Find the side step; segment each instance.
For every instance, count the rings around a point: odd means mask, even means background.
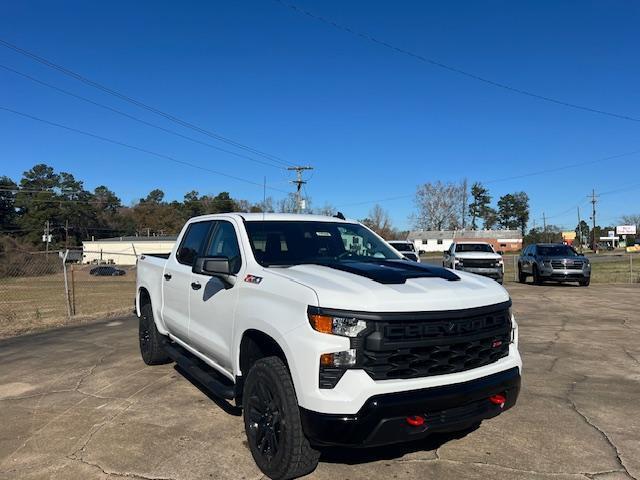
[[[167,343],[164,347],[167,353],[176,363],[210,392],[216,396],[230,400],[235,398],[235,387],[216,378],[219,374],[212,369],[208,371],[201,367],[202,362],[198,359],[183,350],[178,346]]]

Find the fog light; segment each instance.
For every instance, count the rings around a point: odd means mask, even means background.
[[[496,394],[489,397],[490,402],[496,405],[498,405],[502,408],[504,405],[506,401],[506,397],[502,394]]]
[[[416,427],[424,425],[425,419],[424,421],[424,417],[420,416],[411,416],[406,418],[406,422],[410,425]]]
[[[344,351],[326,354],[322,354],[320,358],[320,365],[324,367],[350,367],[356,364],[357,357],[355,349],[352,349]]]

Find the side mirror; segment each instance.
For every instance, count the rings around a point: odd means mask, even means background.
[[[505,252],[503,250],[499,250],[498,252],[497,250],[497,254],[502,255],[504,255]]]
[[[231,274],[230,270],[229,257],[197,257],[193,265],[192,270],[193,273],[218,277],[229,285],[235,284],[235,275]]]

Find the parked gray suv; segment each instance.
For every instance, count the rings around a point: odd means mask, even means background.
[[[535,284],[542,284],[545,280],[563,282],[578,282],[580,286],[588,286],[590,282],[591,268],[589,260],[570,246],[562,244],[536,244],[525,247],[518,261],[518,278],[521,283],[525,283],[528,276],[532,276]]]

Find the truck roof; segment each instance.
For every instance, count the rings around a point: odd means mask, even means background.
[[[195,218],[202,219],[233,216],[248,222],[257,221],[307,221],[324,222],[347,223],[357,223],[357,220],[345,219],[345,220],[332,216],[305,214],[281,213],[255,213],[233,212],[229,213],[204,215],[190,219],[191,221]]]

